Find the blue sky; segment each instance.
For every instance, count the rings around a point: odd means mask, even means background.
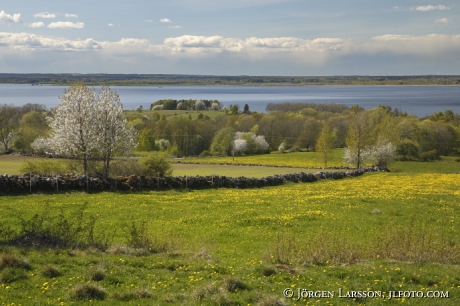
[[[24,0],[1,0],[0,5],[0,73],[137,73],[168,74],[257,75],[375,75],[460,74],[460,3],[456,0],[437,1],[413,0],[388,1],[366,0],[235,0],[228,1],[212,0],[82,0],[78,1]]]

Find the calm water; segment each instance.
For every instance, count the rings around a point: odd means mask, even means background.
[[[123,86],[119,87],[113,86],[112,89],[118,92],[125,109],[132,109],[137,106],[141,105],[145,108],[149,108],[151,103],[161,99],[216,99],[225,105],[238,104],[241,108],[247,103],[252,111],[265,112],[267,103],[297,102],[344,104],[350,106],[357,104],[367,109],[376,107],[380,104],[398,108],[409,113],[422,117],[441,111],[449,109],[460,115],[460,86],[301,86],[248,87],[244,86],[189,86],[167,87],[133,87]],[[5,84],[0,84],[0,104],[11,104],[19,106],[29,103],[45,104],[48,108],[57,106],[60,102],[58,97],[63,95],[63,90],[68,86],[40,86]]]

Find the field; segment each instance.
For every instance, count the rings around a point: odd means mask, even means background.
[[[457,305],[460,297],[460,185],[459,163],[448,157],[439,162],[429,163],[393,163],[394,172],[366,174],[361,177],[336,181],[294,184],[258,189],[226,189],[131,193],[77,193],[0,197],[0,305],[85,305],[89,302],[100,305],[388,305],[404,303],[410,305]],[[315,160],[307,152],[256,156],[260,164],[268,164],[275,159],[284,158],[289,166],[307,165]],[[449,295],[449,298],[388,297],[400,291],[413,291],[419,294]],[[28,247],[18,245],[33,241],[33,236],[48,247]],[[383,296],[372,298],[352,296],[354,291]],[[237,163],[253,163],[253,157],[237,157]],[[318,297],[317,290],[333,293],[333,298]],[[289,292],[293,289],[293,298],[285,298],[282,291]],[[311,297],[297,299],[298,292]],[[232,166],[243,169],[258,167]],[[43,233],[36,237],[30,233]]]
[[[193,164],[183,163],[172,163],[173,176],[182,176],[186,175],[190,176],[201,175],[223,175],[233,177],[238,177],[242,176],[251,177],[262,177],[277,174],[283,174],[299,172],[312,173],[318,172],[320,165],[319,160],[314,152],[309,153],[301,153],[279,154],[264,155],[256,156],[262,161],[258,163],[252,156],[242,157],[236,157],[235,162],[247,165],[245,166],[231,165],[231,157],[219,158],[185,159],[178,161],[185,162],[194,162]],[[37,158],[8,155],[0,156],[0,174],[18,175],[22,174],[20,170],[22,164],[27,160],[40,160]],[[248,165],[252,163],[259,164],[276,165],[276,162],[282,161],[284,157],[287,157],[285,167],[272,167],[252,166]],[[139,153],[138,156],[147,156],[149,153]],[[310,167],[303,166],[310,163]],[[217,163],[229,163],[222,165]],[[197,165],[195,162],[201,162]],[[302,160],[306,158],[306,162]]]

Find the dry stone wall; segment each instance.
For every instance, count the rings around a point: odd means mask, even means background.
[[[126,191],[136,191],[180,189],[236,188],[258,188],[268,186],[275,186],[283,184],[287,182],[313,182],[326,179],[340,179],[359,176],[366,172],[387,171],[389,170],[376,167],[367,167],[367,168],[351,170],[339,172],[317,172],[316,174],[306,173],[298,173],[268,176],[262,178],[230,177],[214,175],[208,176],[153,177],[135,176],[122,176],[115,178],[106,179],[99,177],[90,177],[78,175],[59,175],[55,176],[35,175],[31,175],[27,173],[21,176],[4,174],[0,176],[0,194],[20,194],[48,192],[87,191],[93,192],[104,191],[113,191],[117,190]]]

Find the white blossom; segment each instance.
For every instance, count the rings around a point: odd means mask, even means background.
[[[214,102],[214,103],[211,104],[211,109],[217,111],[219,111],[221,108],[219,103]]]
[[[40,154],[38,155],[43,155],[47,153],[51,153],[52,151],[52,146],[50,142],[50,139],[39,136],[32,142],[31,147],[35,153]]]
[[[195,103],[195,110],[203,110],[205,109],[205,105],[203,101],[199,100],[198,99]]]
[[[247,141],[243,139],[235,139],[234,142],[234,149],[235,153],[242,153],[246,152],[247,148]]]
[[[164,106],[162,105],[156,105],[151,109],[155,111],[163,110],[164,108]]]
[[[89,88],[83,85],[73,85],[68,89],[64,91],[64,96],[60,97],[62,103],[55,109],[54,118],[49,124],[53,131],[50,140],[53,149],[57,154],[69,157],[82,158],[85,173],[87,173],[87,163],[90,158],[102,159],[104,163],[104,175],[108,176],[110,162],[115,154],[122,155],[129,154],[135,147],[134,141],[136,134],[134,129],[125,127],[127,122],[124,117],[122,104],[117,93],[111,91],[109,87],[103,87],[99,93],[93,88]]]
[[[397,149],[395,145],[391,143],[388,139],[380,139],[372,148],[371,146],[369,160],[379,167],[385,167],[396,158],[397,153]]]

